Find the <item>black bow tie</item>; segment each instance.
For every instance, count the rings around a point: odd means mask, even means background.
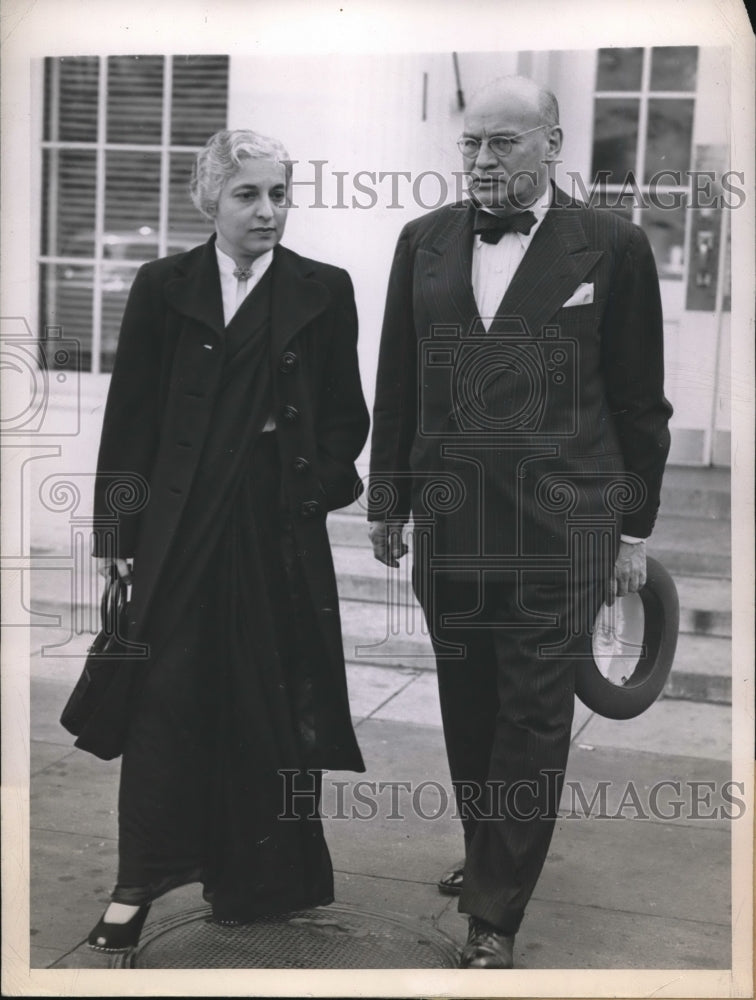
[[[518,232],[528,235],[536,222],[536,217],[531,210],[507,216],[497,216],[476,208],[474,224],[474,233],[479,234],[482,241],[491,244],[497,244],[505,233],[512,232]]]
[[[248,267],[236,267],[232,275],[241,281],[247,281],[251,277],[252,271],[252,267],[250,266]]]

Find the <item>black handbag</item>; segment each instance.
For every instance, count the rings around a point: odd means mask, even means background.
[[[75,746],[107,761],[119,756],[123,750],[133,706],[146,657],[147,646],[126,642],[127,602],[127,586],[115,571],[104,590],[101,603],[101,629],[90,646],[83,671],[61,714],[60,721],[64,728],[77,737]]]

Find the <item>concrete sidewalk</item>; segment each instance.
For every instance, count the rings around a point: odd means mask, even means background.
[[[578,702],[566,789],[549,858],[515,945],[515,967],[531,969],[728,969],[730,965],[730,815],[741,810],[721,800],[721,790],[730,777],[730,706],[664,699],[635,721],[611,722],[591,715]],[[439,929],[461,946],[466,936],[466,918],[457,913],[456,900],[437,893],[436,878],[462,854],[461,827],[454,815],[433,671],[359,663],[348,666],[351,703],[368,773],[332,773],[327,777],[323,798],[326,833],[336,871],[336,899],[378,913],[390,912]],[[85,937],[106,904],[116,870],[116,809],[118,762],[103,763],[73,748],[70,736],[57,724],[60,711],[80,670],[88,636],[79,636],[62,648],[68,656],[41,655],[41,647],[64,642],[67,630],[48,627],[33,630],[31,709],[31,968],[104,968],[111,962],[86,948]],[[199,886],[187,886],[154,903],[148,923],[201,905]]]

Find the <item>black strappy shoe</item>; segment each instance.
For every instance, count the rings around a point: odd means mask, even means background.
[[[151,904],[147,903],[139,907],[132,917],[124,923],[106,922],[103,915],[90,933],[88,939],[89,947],[97,951],[111,953],[119,953],[126,952],[136,947],[147,916],[150,910]]]

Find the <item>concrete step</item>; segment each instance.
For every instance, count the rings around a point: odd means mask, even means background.
[[[414,598],[409,580],[410,560],[404,559],[398,571],[390,571],[373,559],[362,520],[350,514],[334,516],[331,528],[338,536],[359,539],[358,545],[335,545],[333,549],[341,597],[345,652],[350,662],[434,669],[434,660],[426,632],[424,619]],[[676,659],[666,692],[671,697],[727,703],[731,700],[730,655],[731,615],[731,587],[729,579],[687,574],[677,575],[667,559],[662,559],[675,576],[681,603],[681,632]],[[93,590],[89,596],[73,586],[68,559],[39,557],[43,568],[6,575],[4,583],[8,609],[31,609],[31,625],[54,624],[49,615],[59,616],[62,625],[69,628],[74,610],[85,628],[97,630],[97,597],[101,585],[99,579],[92,580]],[[668,551],[675,552],[692,534],[682,530],[680,518],[666,533]],[[714,538],[718,525],[709,525],[708,542]],[[697,527],[695,519],[687,520]]]
[[[732,638],[732,585],[730,579],[674,575],[680,603],[680,632],[685,633],[716,636],[724,638]]]
[[[672,575],[730,578],[731,573],[730,542],[730,520],[714,520],[705,518],[669,516],[660,519],[653,534],[647,544],[648,554],[660,561]],[[329,515],[328,528],[332,546],[370,547],[365,519],[352,513],[337,512]]]
[[[383,603],[387,601],[415,602],[410,580],[411,564],[409,558],[401,561],[399,569],[390,569],[373,558],[371,549],[361,546],[337,546],[332,547],[340,595],[343,600]],[[680,630],[686,633],[732,637],[731,597],[731,584],[729,580],[706,577],[675,576],[681,610]]]
[[[662,517],[672,516],[717,519],[729,519],[731,511],[731,473],[729,468],[668,466],[665,472],[661,498],[660,513]]]
[[[376,603],[341,600],[341,611],[345,656],[351,664],[430,670],[435,670],[435,661],[422,612],[413,604],[389,607]],[[730,704],[732,696],[731,667],[731,640],[726,637],[680,634],[674,664],[664,692],[666,697],[726,704]]]
[[[731,578],[731,525],[729,520],[713,520],[695,517],[668,516],[660,519],[647,545],[648,554],[659,560],[672,575]]]
[[[370,547],[335,545],[332,550],[341,600],[384,605],[388,603],[410,605],[419,613],[411,584],[411,559],[402,560],[398,569],[389,569],[374,559]],[[101,583],[100,578],[92,579],[93,592],[87,597],[81,593],[83,588],[72,586],[72,575],[64,560],[57,560],[59,567],[23,571],[15,579],[9,575],[4,580],[8,608],[29,609],[32,613],[32,621],[41,621],[41,617],[57,608],[96,609]],[[732,636],[731,582],[727,579],[673,574],[680,599],[680,633],[728,638]],[[89,619],[97,623],[94,610]],[[44,560],[53,566],[56,560]]]

